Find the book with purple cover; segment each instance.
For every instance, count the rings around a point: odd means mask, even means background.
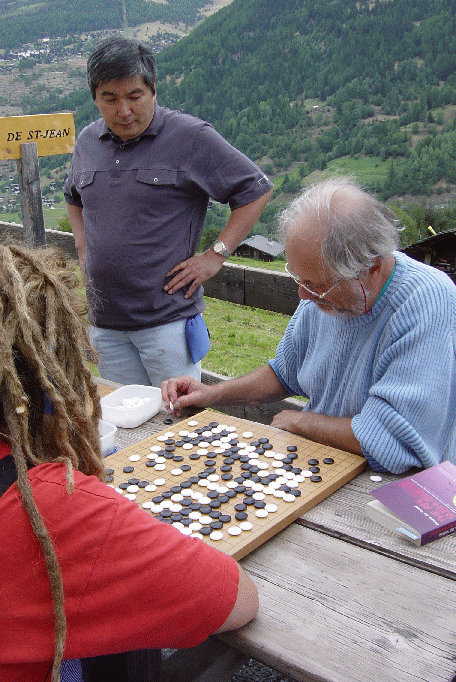
[[[370,518],[417,545],[423,545],[456,531],[456,466],[446,461],[432,467],[380,487],[370,493],[375,499],[367,504],[366,513]]]

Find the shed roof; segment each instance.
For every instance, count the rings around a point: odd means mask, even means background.
[[[256,249],[274,257],[278,256],[284,249],[283,245],[276,241],[267,238],[261,235],[253,235],[242,242],[239,246],[246,245]]]

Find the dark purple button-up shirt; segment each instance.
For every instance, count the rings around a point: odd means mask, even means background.
[[[166,273],[180,262],[194,255],[202,232],[209,198],[228,204],[234,209],[250,203],[269,191],[272,185],[259,168],[243,154],[234,148],[207,123],[187,115],[156,106],[152,122],[139,138],[126,142],[114,138],[102,118],[84,128],[76,142],[72,164],[65,186],[65,198],[68,203],[82,207],[86,242],[86,269],[89,283],[88,294],[94,322],[97,326],[118,329],[138,329],[163,324],[194,315],[204,309],[201,286],[189,300],[184,299],[185,288],[171,295],[163,291]]]

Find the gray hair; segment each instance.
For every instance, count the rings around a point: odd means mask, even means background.
[[[304,190],[279,217],[279,234],[283,244],[291,231],[304,237],[303,222],[312,223],[324,230],[321,255],[323,264],[337,277],[350,279],[370,268],[378,257],[384,258],[390,255],[399,245],[399,234],[395,214],[387,207],[346,177],[336,177],[318,183]]]
[[[104,82],[137,76],[141,76],[148,87],[155,93],[156,68],[154,56],[149,48],[136,41],[115,36],[102,41],[90,54],[87,63],[87,78],[93,99],[95,99],[97,87]]]

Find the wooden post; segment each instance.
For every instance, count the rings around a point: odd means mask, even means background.
[[[36,142],[20,143],[21,154],[21,158],[17,160],[17,167],[20,191],[23,227],[23,237],[25,242],[34,247],[44,246],[46,241],[42,203],[37,144]]]

